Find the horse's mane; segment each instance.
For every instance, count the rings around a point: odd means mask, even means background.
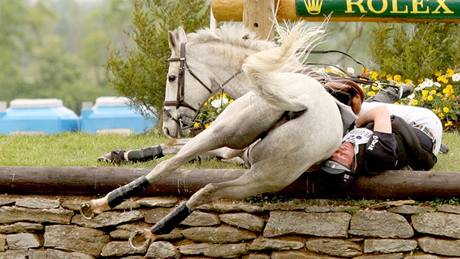
[[[201,29],[196,32],[188,34],[187,37],[191,44],[216,43],[224,44],[228,44],[239,47],[252,49],[261,50],[269,45],[274,43],[269,41],[257,40],[255,34],[247,29],[243,24],[239,23],[225,23],[214,31],[208,28]]]

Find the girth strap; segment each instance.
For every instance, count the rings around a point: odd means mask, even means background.
[[[289,121],[297,118],[304,114],[308,109],[306,109],[304,110],[295,112],[293,111],[285,111],[282,115],[270,128],[259,135],[258,139],[262,139],[267,136],[268,133],[278,127]]]

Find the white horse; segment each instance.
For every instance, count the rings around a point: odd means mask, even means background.
[[[131,241],[150,239],[155,239],[155,235],[169,232],[198,206],[216,199],[241,199],[262,193],[277,192],[290,184],[314,164],[330,157],[340,144],[343,131],[342,120],[336,102],[318,81],[307,75],[295,72],[305,69],[302,64],[312,46],[316,43],[322,33],[321,29],[307,30],[303,23],[299,23],[288,30],[280,30],[280,46],[276,46],[269,42],[253,40],[239,27],[228,25],[223,27],[215,33],[208,30],[204,30],[186,35],[181,28],[169,34],[171,54],[166,93],[164,130],[169,136],[177,137],[183,123],[192,120],[196,112],[210,94],[224,87],[227,92],[239,90],[229,85],[248,86],[252,91],[240,90],[240,94],[247,92],[228,106],[217,118],[211,126],[185,144],[175,156],[158,164],[149,174],[111,192],[104,197],[82,205],[82,214],[90,212],[99,213],[115,206],[130,196],[140,193],[166,175],[172,173],[180,166],[202,153],[224,147],[239,150],[249,147],[248,156],[251,166],[245,174],[232,181],[208,184],[193,195],[189,200],[178,207],[151,229],[136,235]],[[286,112],[294,112],[295,116],[286,120]]]

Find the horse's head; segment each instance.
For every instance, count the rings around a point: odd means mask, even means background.
[[[191,128],[202,104],[212,94],[211,81],[206,71],[206,68],[199,62],[190,58],[193,49],[187,43],[187,35],[181,26],[175,30],[169,32],[169,45],[171,53],[169,60],[169,66],[166,84],[164,110],[163,133],[170,137],[176,138],[187,135]]]
[[[246,57],[251,54],[273,46],[272,42],[267,41],[255,40],[254,36],[243,26],[235,24],[226,24],[216,30],[205,29],[187,35],[181,27],[169,33],[169,45],[171,53],[169,60],[169,66],[165,93],[163,130],[166,135],[175,138],[186,135],[193,124],[200,108],[210,95],[221,89],[226,91],[232,98],[237,98],[248,92],[246,78],[241,76],[241,67]]]

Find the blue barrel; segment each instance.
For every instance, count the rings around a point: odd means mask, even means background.
[[[129,99],[124,97],[100,97],[97,98],[94,106],[90,107],[83,107],[81,111],[81,131],[88,133],[120,133],[133,134],[143,133],[155,127],[159,121],[155,114],[149,114],[146,118],[129,105]]]
[[[11,102],[9,108],[0,110],[0,134],[54,134],[69,131],[78,131],[79,127],[79,117],[71,110],[63,106],[62,100],[56,99],[16,99]]]

